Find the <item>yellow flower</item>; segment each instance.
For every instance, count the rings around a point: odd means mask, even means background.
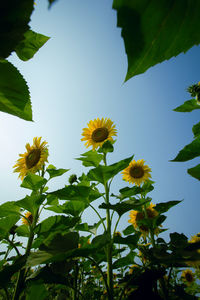
[[[13,168],[15,168],[14,172],[19,172],[19,178],[23,179],[28,173],[36,173],[37,171],[42,169],[46,161],[47,162],[48,162],[47,157],[48,159],[48,155],[47,142],[45,141],[41,143],[41,137],[35,137],[33,140],[33,144],[31,147],[29,143],[26,144],[26,150],[28,151],[23,154],[19,154],[20,158],[17,161]]]
[[[200,260],[196,260],[192,261],[187,261],[186,264],[191,267],[195,268],[199,268],[200,264]],[[191,237],[191,239],[187,242],[192,243],[199,243],[200,241],[200,233],[198,233],[198,234]],[[196,253],[200,253],[200,249],[195,250],[198,252]]]
[[[187,269],[183,271],[181,276],[182,276],[184,281],[186,281],[186,283],[190,284],[195,281],[195,279],[194,274],[191,270]]]
[[[136,230],[138,230],[142,233],[145,238],[147,234],[148,236],[149,231],[149,229],[146,225],[140,224],[138,223],[142,220],[146,218],[150,219],[154,218],[158,216],[158,212],[154,209],[155,205],[153,203],[149,203],[151,204],[146,208],[146,214],[145,216],[145,211],[138,211],[134,210],[130,211],[130,219],[127,221],[132,224]],[[154,231],[155,234],[159,233],[158,232],[157,227]]]
[[[143,159],[136,161],[134,160],[132,161],[127,168],[122,171],[123,176],[123,180],[127,181],[127,182],[135,184],[139,186],[140,185],[151,177],[150,173],[151,171],[151,169],[147,166],[149,165],[144,165],[144,161],[145,162]]]
[[[195,243],[200,242],[200,233],[199,233],[196,235],[192,236],[190,240],[189,239],[189,243]]]
[[[112,136],[116,136],[117,134],[117,130],[115,129],[115,125],[113,125],[113,122],[108,118],[103,119],[105,118],[100,119],[98,118],[96,119],[92,121],[92,120],[87,124],[89,128],[83,128],[82,138],[81,141],[86,141],[85,146],[87,147],[92,146],[94,151],[97,148],[102,146],[105,141],[109,140],[113,143],[113,139]]]
[[[31,212],[26,212],[25,215],[26,216],[22,218],[22,223],[26,225],[32,224],[33,220],[33,216]],[[29,223],[28,221],[29,219]]]

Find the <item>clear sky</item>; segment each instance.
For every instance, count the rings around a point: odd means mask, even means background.
[[[152,178],[155,182],[155,189],[151,194],[154,203],[184,199],[183,202],[169,211],[164,226],[171,229],[164,236],[175,231],[185,234],[189,237],[199,232],[199,195],[200,189],[199,182],[187,174],[187,168],[195,166],[199,159],[183,163],[170,162],[184,146],[192,141],[192,126],[199,121],[199,111],[184,113],[172,112],[175,107],[190,99],[190,95],[185,91],[188,86],[199,81],[199,58],[200,50],[199,46],[195,46],[186,53],[157,65],[145,73],[135,77],[123,84],[127,68],[127,61],[120,29],[116,27],[116,11],[112,10],[112,0],[59,0],[49,11],[47,1],[38,0],[30,24],[32,30],[51,37],[47,42],[29,62],[22,62],[14,54],[8,59],[17,67],[27,80],[30,90],[33,109],[34,122],[28,122],[7,114],[0,113],[1,148],[1,202],[17,200],[25,196],[26,190],[20,188],[20,182],[16,173],[12,173],[12,167],[18,158],[18,153],[25,153],[25,143],[32,142],[33,136],[42,136],[49,144],[49,162],[59,168],[71,168],[61,179],[55,179],[51,190],[63,187],[67,182],[69,175],[73,173],[80,175],[84,170],[80,162],[74,159],[86,151],[84,143],[80,141],[82,130],[90,120],[103,117],[111,118],[117,126],[118,135],[114,154],[110,155],[108,162],[112,163],[135,154],[135,160],[144,159],[152,169]],[[113,183],[113,192],[126,185],[119,175]],[[97,219],[90,210],[83,216],[90,224]],[[127,227],[128,214],[125,214],[120,224],[120,230]]]

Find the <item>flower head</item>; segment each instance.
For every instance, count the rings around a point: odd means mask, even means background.
[[[192,284],[190,283],[194,282],[195,279],[194,274],[191,270],[187,269],[183,271],[181,277],[182,275],[183,280],[186,281],[187,284]]]
[[[26,216],[22,218],[22,222],[25,226],[26,225],[32,224],[33,220],[33,216],[31,212],[26,212],[25,215]]]
[[[19,178],[23,179],[28,173],[36,173],[37,171],[42,169],[46,161],[47,162],[48,162],[47,157],[48,159],[48,153],[47,142],[45,141],[44,140],[41,144],[41,137],[35,137],[33,140],[33,144],[31,147],[29,143],[26,144],[26,149],[27,151],[23,154],[19,154],[20,158],[17,161],[13,168],[15,168],[14,172],[19,172]]]
[[[109,140],[113,143],[113,139],[112,137],[117,135],[117,130],[115,129],[115,125],[113,125],[113,122],[108,118],[103,119],[105,118],[100,119],[98,118],[96,119],[92,121],[92,120],[87,124],[89,128],[83,128],[83,132],[82,134],[83,138],[80,140],[85,141],[86,141],[85,146],[87,147],[92,146],[94,151],[97,148],[102,146],[105,141]]]
[[[150,219],[152,219],[158,216],[158,212],[154,209],[155,205],[153,203],[149,203],[151,204],[146,208],[146,213],[145,215],[145,211],[138,211],[134,210],[130,211],[130,219],[127,221],[133,225],[135,229],[140,231],[145,237],[149,234],[149,230],[148,226],[144,225],[145,224],[140,224],[140,221],[144,220],[145,218]],[[158,229],[157,227],[154,231],[155,235],[156,234],[158,233]]]
[[[130,162],[129,166],[122,171],[123,176],[123,180],[127,181],[127,182],[135,184],[139,186],[140,185],[151,177],[150,173],[151,171],[151,169],[147,166],[149,165],[144,165],[145,161],[142,159],[137,161],[133,160],[134,161]]]

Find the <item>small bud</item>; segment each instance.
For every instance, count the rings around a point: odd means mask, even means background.
[[[68,180],[71,185],[76,182],[77,182],[77,178],[76,174],[72,174],[69,178]]]

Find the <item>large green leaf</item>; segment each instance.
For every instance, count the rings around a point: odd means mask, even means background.
[[[29,173],[24,179],[21,185],[21,187],[22,187],[33,190],[33,191],[37,191],[38,190],[47,183],[47,180],[44,178],[35,174],[31,173]]]
[[[130,246],[134,248],[136,248],[137,244],[138,241],[140,237],[140,232],[138,235],[138,233],[134,235],[130,235],[124,238],[120,236],[115,236],[114,239],[114,243],[121,244],[129,245]]]
[[[194,167],[187,170],[188,174],[189,174],[193,177],[199,180],[200,180],[200,164],[198,164],[198,165]]]
[[[10,230],[17,222],[20,218],[17,214],[17,216],[13,215],[11,215],[4,218],[1,218],[0,221],[0,239],[4,239],[2,238],[6,237]]]
[[[103,184],[105,184],[109,179],[113,177],[128,166],[131,161],[133,157],[133,156],[130,157],[108,166],[104,166],[100,165],[99,166],[95,168],[90,170],[87,175],[89,179],[93,181],[97,181]]]
[[[45,199],[45,195],[39,195],[35,193],[33,193],[29,196],[27,195],[26,197],[22,199],[15,202],[15,204],[19,207],[24,209],[30,212],[34,215],[36,211],[43,202]]]
[[[119,198],[122,200],[138,194],[142,194],[146,193],[145,194],[153,190],[154,188],[152,184],[150,183],[152,182],[146,182],[142,187],[138,186],[136,186],[129,188],[131,187],[126,187],[119,190],[120,194]]]
[[[6,58],[10,55],[12,51],[14,51],[17,45],[23,38],[24,33],[29,29],[28,22],[29,24],[31,14],[34,8],[34,0],[21,0],[19,1],[8,0],[4,1],[1,1],[0,18],[0,45],[1,43],[0,51],[0,59]]]
[[[52,211],[56,213],[60,213],[74,216],[75,217],[79,216],[81,212],[83,212],[85,208],[87,208],[89,204],[90,203],[88,203],[81,201],[69,201],[61,205],[52,205],[48,207],[44,208],[51,211]]]
[[[199,122],[193,126],[192,130],[195,138],[198,138],[196,137],[200,136],[200,122]]]
[[[11,63],[6,60],[0,60],[0,111],[2,111],[19,117],[26,120],[32,121],[32,113],[30,97],[29,90],[26,82],[20,72]]]
[[[172,161],[174,161],[181,162],[190,160],[196,157],[200,156],[200,137],[198,137],[189,144],[184,147]]]
[[[83,165],[83,166],[88,167],[92,166],[97,167],[103,158],[103,155],[96,152],[98,151],[94,150],[96,151],[91,150],[90,151],[83,153],[80,158],[77,158],[77,160],[81,160]]]
[[[35,32],[31,30],[29,30],[24,33],[24,39],[20,41],[15,49],[15,51],[18,56],[21,60],[26,61],[33,57],[36,52],[48,41],[49,37],[43,35]]]
[[[49,174],[50,178],[52,178],[57,177],[62,175],[68,171],[70,170],[68,169],[61,169],[63,168],[59,169],[56,169],[53,165],[49,165],[47,169],[46,170]]]
[[[130,265],[134,264],[134,258],[136,254],[137,253],[131,252],[124,257],[120,258],[114,262],[113,267],[113,269],[115,269]]]
[[[117,12],[117,25],[122,28],[122,34],[128,59],[128,69],[126,77],[126,81],[133,76],[143,73],[149,68],[161,62],[188,50],[193,46],[200,43],[200,37],[199,33],[200,29],[200,4],[199,0],[131,0],[113,0],[113,7]]]
[[[15,216],[20,214],[20,207],[16,205],[16,202],[14,201],[9,201],[11,202],[7,202],[1,205],[0,206],[0,218],[3,217],[9,216],[10,215],[15,215]]]
[[[190,112],[196,109],[200,109],[200,105],[198,104],[196,99],[190,99],[192,100],[185,101],[184,104],[183,104],[178,107],[174,109],[174,111],[179,112]]]
[[[164,213],[166,212],[172,207],[180,203],[181,202],[183,201],[178,201],[174,200],[176,201],[170,201],[162,203],[160,203],[156,204],[155,208],[157,212],[158,211],[160,213]]]
[[[95,225],[88,225],[88,223],[85,223],[79,224],[74,228],[78,231],[84,231],[89,232],[96,235],[96,233],[98,228],[102,223],[101,219],[99,222],[94,224]],[[106,218],[103,218],[103,222],[105,219]]]

